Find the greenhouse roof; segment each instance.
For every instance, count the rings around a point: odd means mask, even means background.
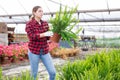
[[[43,19],[49,21],[50,17],[56,13],[58,11],[61,3],[62,7],[68,6],[70,8],[76,7],[78,4],[78,10],[75,14],[76,18],[80,19],[80,22],[116,22],[120,21],[120,4],[119,6],[120,0],[0,0],[0,22],[4,22],[8,24],[23,24],[27,22],[25,21],[28,21],[32,11],[33,6],[39,5],[43,8],[44,12],[44,14]]]

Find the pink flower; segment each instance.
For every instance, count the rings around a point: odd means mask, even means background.
[[[0,45],[0,55],[4,54],[3,53],[3,45]]]
[[[59,47],[59,44],[55,42],[51,41],[53,42],[50,42],[48,43],[49,47],[49,51],[53,50],[55,48]]]
[[[23,45],[23,43],[19,45],[16,44],[7,46],[0,46],[0,54],[4,54],[6,56],[13,57],[11,56],[18,57],[20,56],[18,55],[23,55],[27,54],[28,47],[27,46],[28,43],[24,43]]]

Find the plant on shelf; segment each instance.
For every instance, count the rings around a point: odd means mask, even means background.
[[[51,31],[52,30],[54,34],[51,38],[51,40],[57,43],[58,43],[61,38],[63,41],[68,41],[66,42],[71,43],[71,39],[72,39],[76,40],[78,37],[78,33],[83,29],[81,27],[75,31],[73,33],[72,29],[76,26],[79,21],[78,19],[77,21],[76,17],[73,17],[73,14],[77,11],[77,7],[73,8],[72,7],[69,11],[67,5],[63,11],[61,5],[60,7],[60,11],[56,13],[56,14],[54,18],[52,17],[50,18],[50,22],[52,25]]]

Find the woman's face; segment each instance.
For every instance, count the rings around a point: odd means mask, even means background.
[[[37,8],[39,9],[35,12],[34,13],[35,17],[40,18],[41,19],[43,15],[43,11],[42,8]]]

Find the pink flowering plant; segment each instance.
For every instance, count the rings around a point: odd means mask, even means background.
[[[53,42],[53,41],[49,43],[48,42],[49,50],[49,51],[53,51],[52,50],[59,47],[59,43]]]
[[[15,44],[7,46],[0,45],[0,56],[4,55],[4,57],[8,57],[10,60],[17,59],[23,60],[27,55],[28,46],[27,48],[28,43],[22,43],[18,44]]]
[[[3,54],[3,47],[4,46],[0,45],[0,56],[4,55]]]
[[[0,45],[0,58],[1,60],[4,59],[5,54],[3,52],[3,47],[4,46]],[[1,62],[0,61],[0,63],[1,63]]]

